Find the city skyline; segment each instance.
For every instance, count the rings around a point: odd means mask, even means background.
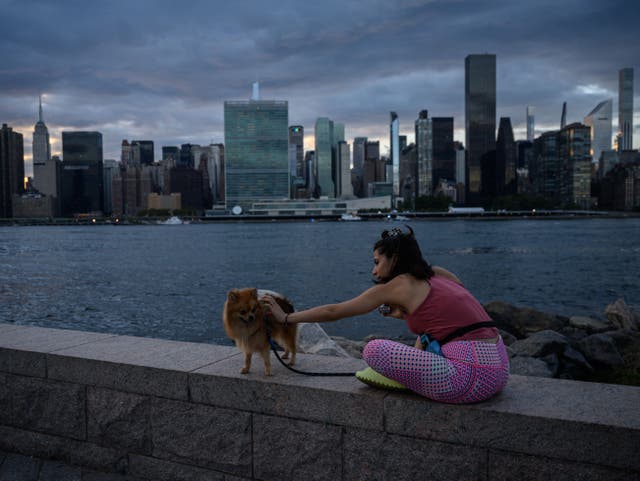
[[[119,158],[122,139],[151,139],[156,144],[156,159],[163,145],[219,143],[224,139],[223,105],[225,100],[248,100],[253,81],[260,80],[263,98],[288,100],[290,124],[305,127],[305,150],[313,149],[316,118],[326,117],[345,125],[345,139],[351,144],[356,136],[380,141],[381,154],[389,151],[389,111],[398,112],[399,133],[414,141],[414,123],[423,109],[436,117],[454,117],[454,139],[464,142],[464,62],[467,55],[487,53],[496,54],[497,74],[496,123],[500,117],[510,117],[516,139],[526,138],[526,106],[534,106],[536,134],[559,128],[562,102],[568,102],[568,123],[582,120],[598,103],[611,97],[614,101],[613,135],[617,133],[618,71],[624,68],[637,68],[640,48],[634,38],[640,7],[628,2],[509,2],[402,2],[391,5],[375,2],[325,3],[315,6],[289,2],[254,2],[247,6],[213,6],[195,1],[178,9],[165,2],[111,2],[107,5],[80,5],[69,2],[25,5],[4,1],[0,33],[3,66],[0,70],[0,109],[4,121],[25,137],[25,172],[32,174],[31,143],[33,128],[38,119],[38,96],[42,93],[44,114],[52,144],[52,154],[60,154],[62,130],[100,131],[104,136],[105,158]],[[640,121],[637,107],[634,113],[634,149],[640,144]],[[634,88],[634,106],[640,105]]]

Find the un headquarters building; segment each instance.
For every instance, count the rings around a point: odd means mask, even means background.
[[[226,101],[224,105],[225,139],[225,172],[226,208],[231,209],[239,205],[245,213],[250,209],[253,202],[267,200],[281,200],[290,198],[288,158],[288,102],[271,100],[249,100],[247,101]]]

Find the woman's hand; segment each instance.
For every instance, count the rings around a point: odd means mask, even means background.
[[[417,349],[422,350],[426,349],[425,348],[421,341],[421,336],[418,336],[415,343],[414,347]]]
[[[274,297],[269,295],[265,295],[260,298],[260,302],[265,305],[271,314],[276,320],[278,322],[284,324],[286,316],[286,314],[277,302]]]

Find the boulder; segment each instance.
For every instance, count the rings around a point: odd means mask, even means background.
[[[606,318],[618,329],[628,329],[636,331],[639,330],[640,324],[640,315],[628,306],[623,299],[618,299],[613,303],[608,305],[605,309],[604,313]]]
[[[493,301],[483,306],[485,310],[496,323],[500,329],[505,330],[517,337],[521,339],[533,333],[544,330],[552,330],[559,331],[569,320],[560,316],[551,315],[531,308],[523,307],[517,307],[502,301]]]
[[[356,341],[348,339],[343,337],[337,336],[330,337],[343,349],[352,357],[357,358],[362,358],[362,352],[365,345],[365,341]]]
[[[502,330],[499,329],[499,333],[502,338],[505,345],[505,346],[509,346],[510,345],[518,339],[510,333],[506,331]]]
[[[583,379],[593,371],[593,367],[579,351],[570,346],[566,346],[562,356],[559,370],[557,377],[568,379]]]
[[[526,339],[518,340],[513,343],[509,346],[514,355],[518,356],[543,357],[549,354],[553,354],[562,355],[565,349],[569,344],[568,339],[563,335],[551,330],[544,330],[533,334]]]
[[[599,333],[604,332],[611,329],[611,323],[595,319],[589,317],[577,316],[573,316],[569,318],[569,325],[575,328],[585,330],[588,334]]]
[[[624,362],[622,357],[616,346],[615,342],[608,334],[593,334],[578,342],[577,347],[593,367],[608,368],[623,366]]]
[[[519,375],[541,377],[546,377],[550,378],[553,377],[553,373],[547,364],[543,360],[531,357],[516,357],[510,360],[510,373]]]

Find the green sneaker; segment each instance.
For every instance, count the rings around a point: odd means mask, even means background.
[[[386,377],[380,374],[371,368],[369,366],[363,370],[356,372],[355,377],[362,382],[373,387],[396,391],[408,391],[408,388],[396,381]]]

